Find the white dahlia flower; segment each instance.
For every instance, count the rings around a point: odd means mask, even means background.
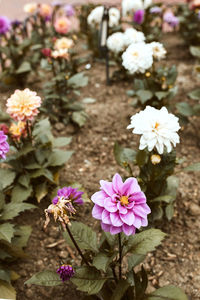
[[[119,53],[123,51],[124,51],[125,48],[124,35],[122,32],[117,32],[108,37],[107,42],[107,46],[109,50],[115,53]]]
[[[152,66],[153,62],[153,53],[151,49],[147,44],[143,43],[138,43],[136,44],[131,44],[123,54],[122,57],[122,64],[126,70],[127,69],[131,74],[133,74],[137,72],[143,73]]]
[[[132,44],[133,43],[140,43],[144,42],[146,38],[145,37],[143,33],[143,32],[135,30],[137,29],[132,28],[128,28],[124,33],[124,38],[126,46],[128,46]]]
[[[149,44],[149,47],[152,49],[153,53],[153,57],[157,59],[158,60],[165,58],[167,52],[163,45],[164,44],[162,44],[158,42],[153,42]]]
[[[104,9],[104,7],[102,6],[96,6],[98,7],[94,8],[88,16],[87,21],[90,26],[96,26],[100,24],[102,20]],[[116,26],[119,24],[120,16],[120,11],[116,8],[110,8],[109,11],[109,26],[112,27]]]
[[[177,132],[180,128],[178,118],[172,114],[167,112],[167,108],[163,107],[159,110],[151,106],[147,106],[144,110],[136,114],[131,117],[131,124],[126,128],[131,129],[133,128],[133,133],[141,135],[139,150],[144,150],[147,146],[148,151],[152,151],[155,147],[159,154],[163,154],[165,146],[168,153],[172,151],[172,145],[175,147],[178,142],[179,144],[179,136]]]

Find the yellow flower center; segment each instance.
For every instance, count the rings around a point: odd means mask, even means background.
[[[122,204],[124,206],[129,204],[128,197],[129,196],[122,196],[120,199],[121,206]]]
[[[139,52],[135,51],[133,53],[132,51],[132,56],[136,58],[140,55],[137,53]]]
[[[156,122],[153,128],[153,131],[157,131],[159,128],[160,124],[157,122]]]

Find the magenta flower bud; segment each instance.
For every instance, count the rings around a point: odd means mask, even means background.
[[[62,266],[58,268],[56,272],[60,275],[60,277],[63,282],[66,281],[70,280],[71,278],[75,273],[75,272],[71,265],[62,265]]]
[[[143,23],[144,19],[144,14],[145,14],[144,10],[138,10],[134,13],[133,20],[133,21],[139,25]]]
[[[9,144],[5,141],[7,140],[7,136],[5,135],[3,131],[0,131],[0,159],[6,159],[6,154],[9,150]]]
[[[132,177],[123,182],[121,177],[119,174],[115,174],[111,183],[103,180],[100,181],[100,191],[99,191],[92,195],[91,199],[95,204],[92,211],[92,215],[95,219],[101,220],[101,226],[103,230],[112,234],[117,234],[123,232],[128,236],[136,233],[136,228],[138,229],[142,226],[147,226],[148,224],[147,216],[151,211],[147,204],[145,195],[138,184],[137,179]]]
[[[8,31],[10,30],[11,26],[11,21],[5,16],[0,16],[0,34],[4,34]]]

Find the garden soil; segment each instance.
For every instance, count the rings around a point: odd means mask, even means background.
[[[127,147],[138,148],[138,137],[126,129],[132,115],[138,111],[131,104],[133,100],[126,95],[126,91],[131,88],[131,84],[127,82],[118,82],[110,86],[105,86],[105,67],[103,63],[92,63],[91,69],[85,71],[89,78],[89,84],[81,90],[81,99],[88,97],[95,99],[95,103],[85,104],[88,120],[84,127],[79,130],[71,125],[65,127],[61,122],[55,126],[54,133],[58,136],[72,136],[72,142],[67,148],[74,150],[74,154],[61,173],[60,178],[62,184],[73,182],[80,182],[86,190],[89,196],[99,189],[99,179],[110,180],[116,171],[125,176],[125,171],[116,164],[113,153],[113,146],[116,141]],[[164,221],[156,225],[168,234],[162,245],[156,251],[148,255],[145,261],[145,265],[150,281],[149,290],[168,284],[173,284],[182,288],[187,294],[191,300],[200,300],[200,237],[199,233],[200,223],[200,193],[199,186],[200,174],[184,173],[177,167],[177,172],[180,179],[180,183],[174,216],[171,222]],[[17,224],[32,225],[32,233],[26,249],[27,258],[14,263],[12,267],[21,277],[13,283],[17,291],[17,300],[24,300],[28,299],[37,300],[83,300],[83,295],[76,291],[75,287],[70,283],[55,287],[40,287],[23,284],[35,273],[45,269],[56,270],[62,261],[74,265],[79,263],[76,252],[66,245],[56,224],[52,221],[45,232],[43,228],[44,224],[44,210],[49,204],[49,200],[43,200],[38,209],[22,213],[16,220]],[[176,64],[179,73],[177,81],[179,89],[177,96],[172,101],[178,102],[189,101],[187,97],[188,92],[199,86],[194,68],[195,61],[189,54],[188,50],[179,39],[176,34],[167,34],[163,41],[168,51],[167,65]],[[181,142],[177,147],[177,156],[184,159],[183,166],[200,161],[199,135],[200,123],[194,116],[191,120],[195,125],[198,131],[190,124],[181,129]],[[99,229],[99,222],[92,219],[91,214],[92,204],[87,203],[78,215],[78,219]],[[1,92],[1,99],[5,101],[10,93]],[[137,169],[134,174],[137,175]]]

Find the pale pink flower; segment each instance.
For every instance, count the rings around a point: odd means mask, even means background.
[[[55,27],[56,32],[63,34],[65,34],[69,31],[71,24],[70,20],[66,17],[61,17],[57,19],[54,24],[54,29]]]

